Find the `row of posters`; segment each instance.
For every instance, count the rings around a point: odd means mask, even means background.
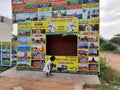
[[[11,42],[0,42],[0,66],[16,66],[17,56],[17,46],[15,41],[13,41],[11,46]]]
[[[90,20],[92,19],[82,20],[83,19],[79,20],[79,27],[78,42],[78,63],[79,67],[78,67],[80,71],[86,71],[90,70],[92,72],[100,72],[100,63],[99,59],[100,61],[99,56],[99,38],[100,40],[99,33],[99,19],[94,19]]]
[[[20,1],[18,0],[13,0],[12,4],[13,18],[13,23],[15,23],[23,21],[29,21],[46,20],[48,18],[66,17],[73,17],[73,16],[78,18],[79,19],[83,19],[98,18],[99,16],[99,0],[82,0],[84,1],[80,0],[62,0],[64,1],[58,0],[50,2],[45,0],[46,1],[41,1],[41,0],[37,2],[37,0],[23,0],[25,1],[21,0]]]
[[[31,66],[31,69],[39,69],[43,68],[44,64],[45,56],[45,42],[46,44],[45,37],[45,23],[43,22],[39,22],[35,21],[37,22],[23,22],[18,24],[18,53],[17,68],[20,69],[27,69],[25,68],[29,69]]]
[[[0,42],[0,66],[11,66],[11,47],[10,42]]]
[[[77,25],[78,19],[76,18],[60,18],[54,19],[56,18],[50,18],[52,19],[48,19],[45,21],[36,21],[26,22],[22,22],[18,24],[18,55],[17,68],[20,69],[29,69],[34,70],[38,69],[38,70],[43,68],[46,60],[46,63],[50,56],[48,54],[46,57],[46,44],[48,44],[46,40],[46,36],[49,35],[57,35],[61,34],[66,35],[76,35],[76,43],[78,44],[77,51],[75,51],[79,54],[76,56],[57,56],[56,54],[56,59],[53,65],[53,71],[56,72],[95,72],[99,72],[100,65],[99,56],[99,35],[98,37],[99,32],[98,32],[95,34],[91,34],[92,31],[88,32],[88,34],[80,33],[79,34],[79,30],[78,23]],[[97,19],[93,21],[88,20],[86,25],[91,24],[97,24]],[[86,23],[82,23],[82,21],[78,21],[81,22],[79,25],[83,25]],[[99,28],[96,28],[97,31],[99,31]],[[70,27],[72,26],[76,27],[74,28]],[[52,25],[53,25],[52,28],[50,28],[51,26]],[[72,31],[71,29],[76,29]],[[52,29],[54,30],[50,30],[50,29]],[[82,32],[87,32],[85,31],[84,31]],[[65,37],[64,35],[63,38]],[[72,24],[74,25],[71,25]]]

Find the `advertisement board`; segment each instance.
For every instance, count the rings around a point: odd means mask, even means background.
[[[13,19],[13,23],[18,23],[18,40],[17,38],[18,43],[17,48],[18,51],[17,56],[18,54],[17,61],[17,69],[22,70],[42,70],[45,64],[49,59],[51,55],[55,55],[56,59],[53,64],[53,71],[56,72],[62,72],[71,73],[69,72],[78,73],[99,73],[100,71],[100,61],[99,57],[100,57],[99,53],[100,47],[99,43],[100,39],[100,27],[99,23],[100,19],[99,0],[19,0],[21,1],[16,0],[12,0]]]

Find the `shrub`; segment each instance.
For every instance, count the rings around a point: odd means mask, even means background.
[[[104,42],[101,46],[101,50],[104,51],[112,51],[117,50],[117,45],[116,45],[111,42],[108,41]]]

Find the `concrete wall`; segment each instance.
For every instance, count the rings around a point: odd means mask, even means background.
[[[0,22],[0,41],[11,41],[11,33],[12,25],[7,24],[3,23]]]

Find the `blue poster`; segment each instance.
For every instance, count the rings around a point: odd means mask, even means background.
[[[99,3],[99,0],[83,0],[83,4],[94,3]]]

